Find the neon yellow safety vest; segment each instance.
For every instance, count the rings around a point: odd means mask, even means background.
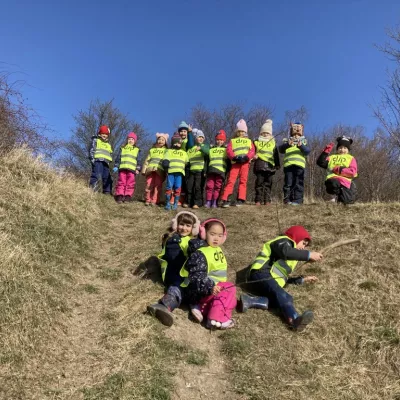
[[[248,138],[242,138],[238,137],[238,138],[231,139],[232,147],[232,152],[233,150],[235,156],[247,155],[252,146],[252,141]],[[232,163],[236,163],[233,160]]]
[[[214,247],[208,246],[206,247],[201,247],[198,251],[202,252],[206,258],[208,267],[207,276],[216,283],[221,282],[227,282],[227,264],[226,259],[222,250],[220,247]],[[180,275],[184,278],[184,282],[180,285],[183,287],[187,287],[189,283],[189,279],[188,278],[189,274],[184,265],[180,271]]]
[[[215,169],[224,173],[226,172],[227,164],[226,165],[227,155],[227,151],[225,147],[215,147],[211,149],[210,148],[209,157],[209,167],[211,167]]]
[[[273,166],[275,166],[274,157],[274,150],[276,146],[275,140],[273,139],[272,139],[268,141],[263,141],[255,140],[254,144],[256,148],[256,153],[259,159],[260,159],[269,163]]]
[[[296,146],[290,146],[286,151],[284,157],[283,164],[284,162],[284,167],[288,167],[292,165],[296,165],[301,167],[304,168],[306,167],[306,158],[303,154],[301,150]]]
[[[188,150],[187,153],[190,165],[190,171],[194,172],[198,172],[203,170],[204,169],[205,161],[204,154],[199,150],[197,150],[197,146],[195,146]]]
[[[159,171],[163,171],[162,162],[168,149],[164,147],[165,148],[154,148],[150,149],[148,158],[149,162],[147,168],[148,169],[152,171],[161,170]]]
[[[354,157],[352,155],[348,154],[338,154],[330,156],[329,155],[329,160],[328,164],[327,173],[326,179],[330,179],[334,177],[339,177],[346,180],[350,182],[352,181],[352,178],[345,177],[338,175],[337,175],[332,172],[333,168],[337,166],[347,168],[349,167]]]
[[[172,174],[173,173],[180,173],[185,176],[185,165],[186,165],[188,161],[188,157],[187,153],[183,150],[179,149],[180,150],[174,149],[169,149],[164,159],[168,159],[170,161],[169,166],[168,173]]]
[[[161,252],[157,257],[159,258],[161,265],[161,273],[163,282],[165,281],[165,277],[167,268],[168,268],[168,264],[167,261],[162,258],[165,254],[165,252],[166,246],[165,245]],[[191,238],[191,236],[183,236],[185,237],[181,237],[181,241],[179,245],[185,257],[187,257],[188,244]]]
[[[187,146],[188,140],[187,138],[183,140],[182,139],[181,149],[185,151],[187,151]]]
[[[289,274],[293,271],[296,266],[298,262],[297,260],[285,260],[287,261],[281,259],[274,262],[272,265],[268,265],[270,272],[271,276],[276,280],[280,287],[284,287],[287,281]],[[270,259],[271,255],[271,244],[277,240],[286,239],[290,240],[293,244],[293,247],[296,248],[296,244],[293,240],[286,236],[281,236],[265,243],[260,253],[259,253],[251,266],[250,271],[255,270],[261,269]]]
[[[139,148],[135,146],[130,145],[126,145],[122,147],[121,148],[121,161],[119,167],[119,169],[124,169],[132,171],[136,171],[137,161],[137,157],[139,152]]]
[[[109,143],[102,140],[98,138],[97,140],[96,138],[96,149],[94,155],[94,159],[104,159],[110,162],[112,161],[112,153],[113,153],[111,145]]]

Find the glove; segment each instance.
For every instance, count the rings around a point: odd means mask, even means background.
[[[329,154],[330,154],[330,153],[332,150],[334,146],[334,143],[330,143],[324,148],[323,152]]]
[[[181,242],[181,238],[178,234],[174,234],[171,238],[171,241],[175,243],[179,243]]]
[[[118,171],[118,167],[113,167],[113,172],[116,173]]]
[[[241,157],[238,156],[234,156],[236,157],[233,157],[232,161],[237,162],[239,162],[239,158]]]
[[[334,174],[339,175],[341,174],[342,167],[338,166],[337,166],[333,168],[332,171]]]
[[[249,161],[249,157],[247,155],[243,155],[245,156],[242,156],[242,163],[247,163]]]

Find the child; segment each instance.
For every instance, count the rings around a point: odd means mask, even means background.
[[[226,225],[218,219],[211,218],[204,221],[200,226],[200,238],[203,242],[196,251],[191,254],[181,271],[181,275],[186,277],[182,286],[186,288],[186,297],[191,305],[191,312],[194,317],[200,324],[205,316],[207,319],[207,328],[215,328],[226,329],[234,327],[234,322],[231,318],[233,309],[236,307],[236,289],[234,284],[227,282],[227,264],[225,256],[220,246],[225,242],[227,235]],[[191,240],[193,243],[196,239]]]
[[[227,154],[232,163],[232,164],[227,183],[222,196],[223,203],[221,207],[225,208],[230,206],[230,202],[228,200],[229,196],[233,193],[234,185],[239,175],[238,201],[235,205],[240,206],[245,203],[247,190],[247,184],[250,162],[255,153],[255,149],[253,143],[247,136],[247,124],[242,118],[237,124],[235,135],[236,137],[231,140],[227,148]]]
[[[121,147],[114,164],[113,173],[118,171],[118,181],[116,186],[115,195],[116,202],[120,204],[124,201],[131,202],[134,191],[136,180],[136,175],[139,174],[141,166],[138,163],[140,149],[135,145],[137,141],[137,136],[134,132],[130,132],[127,137],[127,143]]]
[[[265,243],[262,249],[250,267],[247,286],[251,288],[251,292],[266,297],[252,298],[246,295],[241,295],[241,311],[245,312],[249,308],[278,308],[282,313],[285,320],[291,328],[297,331],[302,331],[313,319],[313,315],[312,311],[308,310],[301,315],[299,315],[293,305],[293,297],[283,289],[285,285],[290,283],[301,284],[307,282],[314,283],[318,279],[314,276],[293,278],[289,278],[289,274],[292,273],[296,266],[298,261],[318,261],[322,259],[322,254],[317,252],[310,252],[304,249],[311,243],[311,236],[303,226],[292,226],[283,235]]]
[[[208,156],[210,149],[209,144],[205,143],[205,135],[200,129],[193,129],[193,132],[195,143],[193,147],[187,150],[187,153],[189,161],[189,175],[187,181],[187,202],[188,206],[197,209],[203,205],[203,191],[205,179],[205,174]]]
[[[174,202],[172,206],[173,211],[177,209],[182,186],[182,180],[185,176],[185,167],[188,162],[188,157],[186,152],[181,149],[182,140],[180,134],[174,134],[171,140],[172,147],[166,154],[162,164],[164,170],[168,173],[166,189],[166,203],[165,210],[171,210],[171,205],[170,203],[172,191],[174,195]]]
[[[107,126],[103,125],[99,128],[97,136],[93,136],[91,146],[89,150],[89,159],[92,165],[92,171],[89,184],[91,188],[96,189],[99,181],[102,180],[104,194],[111,194],[112,186],[112,181],[109,168],[109,164],[112,160],[112,155],[113,151],[111,146],[108,141],[109,140],[110,130]]]
[[[186,123],[185,121],[181,121],[181,122],[178,127],[178,132],[182,140],[181,150],[187,151],[189,147],[188,146],[188,134],[190,130],[191,132],[191,126]]]
[[[337,196],[337,201],[346,205],[354,203],[355,199],[355,194],[356,188],[353,179],[357,177],[357,163],[355,158],[350,154],[352,139],[345,136],[337,138],[337,154],[331,156],[329,155],[334,146],[334,142],[327,145],[317,160],[317,165],[325,169],[328,171],[325,183],[327,193]]]
[[[206,189],[206,208],[218,208],[218,202],[227,169],[227,152],[225,143],[226,141],[226,134],[224,130],[220,130],[215,138],[216,142],[215,146],[212,147],[209,152],[209,162],[207,174]]]
[[[146,176],[145,201],[146,206],[159,204],[160,200],[160,194],[162,189],[162,185],[165,178],[165,172],[162,166],[163,161],[168,148],[167,142],[169,137],[169,134],[156,133],[156,142],[150,150],[142,169],[142,174]]]
[[[285,154],[283,162],[284,164],[284,172],[285,178],[283,190],[284,194],[284,204],[299,205],[303,203],[304,185],[304,173],[306,165],[306,158],[310,151],[310,150],[307,146],[307,142],[303,135],[304,129],[303,125],[297,122],[290,125],[290,139],[284,139],[284,143],[279,148],[280,153]]]
[[[278,152],[275,141],[272,135],[272,120],[268,119],[262,126],[260,130],[260,136],[254,143],[256,151],[254,158],[255,162],[254,167],[254,172],[256,176],[255,187],[255,201],[257,206],[260,206],[261,204],[268,205],[271,203],[271,198],[272,178],[275,173],[280,167],[279,153]]]
[[[180,306],[182,299],[182,289],[180,285],[183,281],[183,277],[180,276],[180,271],[187,259],[188,248],[190,239],[198,235],[200,222],[196,216],[190,212],[184,211],[178,213],[171,222],[171,227],[169,231],[164,237],[163,249],[161,253],[158,257],[161,263],[161,272],[164,285],[166,289],[164,296],[160,299],[158,303],[148,306],[147,311],[161,321],[164,325],[169,326],[173,325],[174,318],[172,312],[174,309]]]

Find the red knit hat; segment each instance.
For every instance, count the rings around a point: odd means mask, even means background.
[[[133,138],[135,141],[136,143],[137,139],[137,135],[133,132],[130,132],[127,137],[129,140],[129,138]]]
[[[110,130],[108,126],[104,125],[100,126],[100,127],[98,131],[98,135],[103,134],[109,135],[110,134]]]
[[[307,239],[310,243],[311,241],[311,237],[308,231],[302,226],[291,226],[284,234],[290,238],[297,244],[301,241]]]
[[[215,139],[218,140],[223,140],[225,143],[226,139],[226,134],[224,130],[220,130],[216,136]]]

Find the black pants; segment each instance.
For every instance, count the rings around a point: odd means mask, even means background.
[[[332,178],[325,181],[326,190],[328,194],[330,194],[338,196],[337,201],[346,204],[351,204],[355,202],[356,192],[356,186],[353,180],[349,189],[340,184],[340,182],[336,179]]]
[[[294,202],[301,204],[303,203],[304,185],[304,168],[300,167],[296,165],[292,165],[284,168],[284,185],[283,189],[284,195],[284,203]]]
[[[267,171],[255,171],[256,178],[255,185],[255,202],[260,202],[271,203],[271,198],[272,178],[275,172]]]
[[[203,192],[205,179],[202,171],[198,172],[190,172],[187,182],[187,197],[189,206],[191,207],[194,205],[201,207],[203,204]]]

